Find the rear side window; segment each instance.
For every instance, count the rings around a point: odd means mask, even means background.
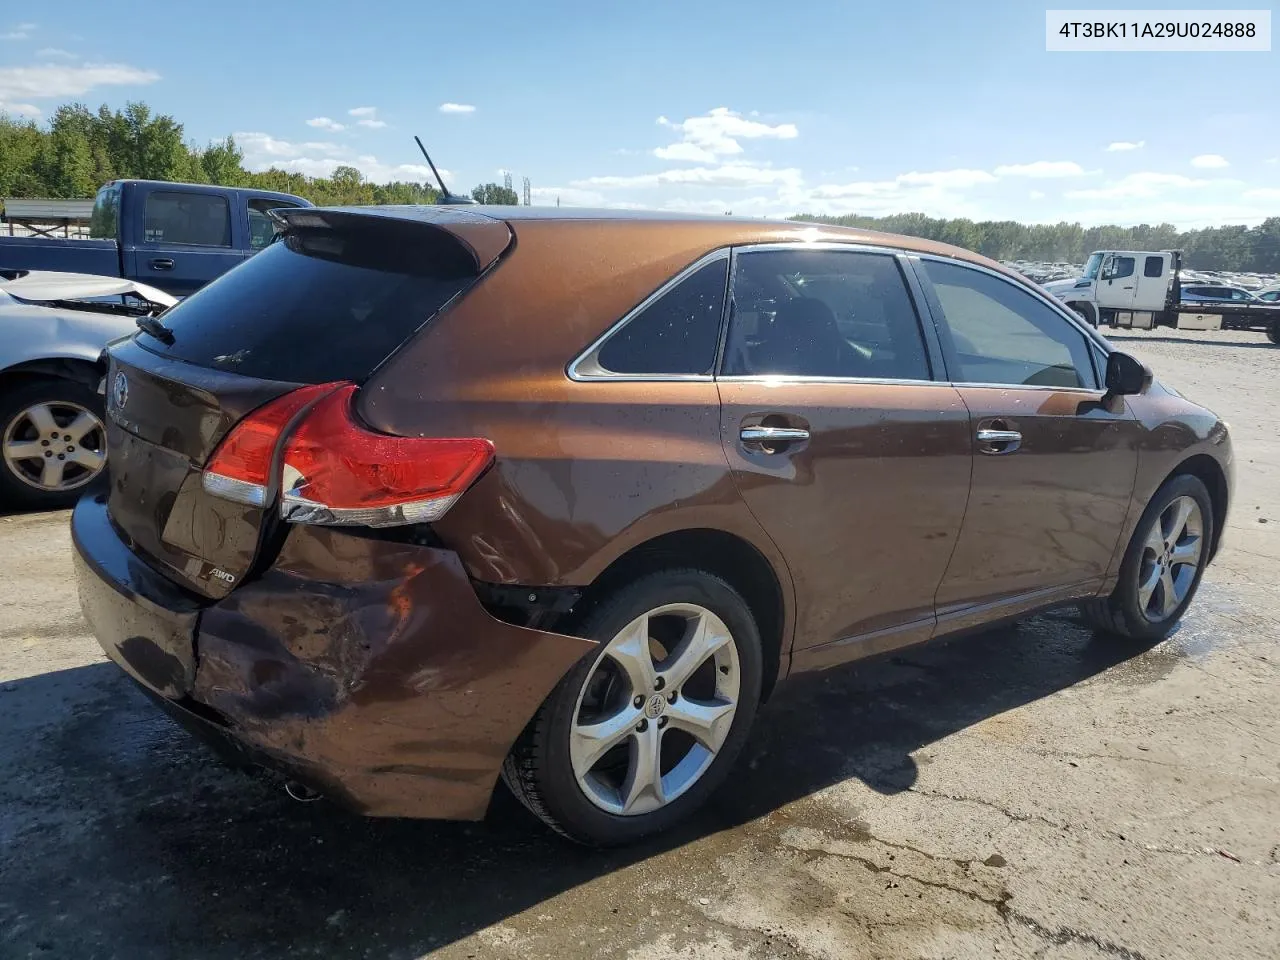
[[[271,210],[298,207],[296,204],[264,198],[253,198],[248,201],[247,210],[250,250],[260,250],[269,245],[280,228],[268,215]]]
[[[445,305],[474,282],[474,265],[450,235],[416,225],[391,222],[344,230],[306,230],[290,233],[166,312],[162,320],[174,331],[174,342],[167,346],[154,338],[140,334],[138,345],[188,363],[253,377],[300,383],[363,379]]]
[[[630,375],[709,375],[714,365],[723,308],[728,266],[728,258],[721,258],[700,268],[646,307],[608,340],[598,352],[597,363],[603,372]]]
[[[144,241],[151,243],[179,244],[222,247],[231,246],[231,226],[228,200],[221,196],[181,192],[158,191],[147,195],[144,207]]]
[[[1150,256],[1145,258],[1144,271],[1144,277],[1151,278],[1157,278],[1161,276],[1163,271],[1163,258],[1156,256]]]

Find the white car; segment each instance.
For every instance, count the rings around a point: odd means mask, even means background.
[[[51,509],[68,505],[103,471],[106,462],[102,399],[97,390],[103,371],[98,359],[106,343],[135,331],[138,318],[154,316],[178,301],[163,291],[125,279],[66,273],[32,272],[13,280],[0,281],[0,509],[18,507]]]

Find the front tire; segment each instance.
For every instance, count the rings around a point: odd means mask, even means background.
[[[0,502],[7,506],[50,510],[70,506],[105,469],[106,449],[101,399],[83,384],[56,377],[34,377],[21,380],[0,397]]]
[[[1152,497],[1137,526],[1123,558],[1118,585],[1109,597],[1086,602],[1081,608],[1087,620],[1099,631],[1135,640],[1150,641],[1163,639],[1173,631],[1198,589],[1214,540],[1216,519],[1206,486],[1196,477],[1184,474],[1171,477]]]
[[[504,780],[525,806],[555,830],[575,841],[597,846],[621,845],[673,826],[702,805],[727,774],[747,738],[760,696],[763,663],[759,633],[746,601],[727,582],[702,570],[687,569],[653,573],[620,589],[590,611],[576,632],[600,643],[599,649],[583,659],[556,687],[510,752],[503,769]]]

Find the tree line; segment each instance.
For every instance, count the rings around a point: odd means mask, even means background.
[[[355,166],[338,166],[329,177],[314,177],[277,168],[256,172],[245,169],[242,151],[231,136],[201,147],[184,139],[184,126],[169,115],[154,115],[146,104],[132,101],[121,111],[103,105],[95,112],[83,104],[61,105],[45,125],[0,114],[0,197],[89,198],[106,181],[128,178],[238,186],[277,191],[304,197],[319,205],[435,203],[439,193],[434,187],[412,181],[370,183]],[[479,203],[518,203],[514,190],[494,183],[478,185],[471,193]]]
[[[949,243],[969,249],[994,259],[1082,264],[1092,251],[1114,249],[1153,250],[1183,250],[1185,265],[1193,269],[1270,273],[1280,273],[1280,217],[1270,217],[1255,227],[1233,225],[1181,231],[1169,223],[1124,227],[1112,225],[1085,227],[1078,223],[1024,224],[1013,221],[974,221],[967,219],[935,219],[916,212],[882,217],[852,216],[831,217],[801,216],[795,219],[896,233]]]
[[[242,152],[231,136],[201,147],[184,139],[184,126],[169,115],[155,115],[145,103],[131,102],[121,111],[103,105],[95,112],[82,103],[60,106],[46,124],[0,115],[0,197],[88,198],[109,179],[134,178],[252,187],[300,195],[319,205],[434,203],[439,191],[414,181],[371,183],[353,166],[338,166],[329,177],[315,177],[276,168],[256,172],[245,169]],[[874,229],[937,240],[974,250],[994,259],[1081,263],[1096,249],[1183,249],[1187,266],[1197,269],[1280,273],[1280,217],[1269,218],[1257,227],[1233,225],[1181,231],[1171,224],[1085,227],[1077,223],[1040,224],[931,218],[918,212],[881,217],[851,216],[834,217],[800,216],[796,219]],[[514,204],[520,200],[509,186],[486,182],[470,192],[476,202]]]

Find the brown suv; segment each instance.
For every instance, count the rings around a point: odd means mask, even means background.
[[[1026,280],[965,251],[913,239],[794,223],[517,208],[412,207],[281,211],[281,240],[168,312],[159,326],[111,346],[108,377],[110,493],[84,497],[72,517],[82,607],[108,655],[182,720],[233,751],[369,815],[481,818],[500,775],[533,812],[574,839],[617,843],[672,824],[703,802],[738,754],[760,701],[785,677],[1068,602],[1079,602],[1101,629],[1135,638],[1160,638],[1179,620],[1217,546],[1231,487],[1231,448],[1224,423],[1173,392]]]

